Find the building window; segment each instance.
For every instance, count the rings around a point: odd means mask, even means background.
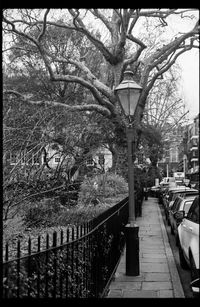
[[[92,156],[91,156],[87,158],[86,163],[87,166],[93,166],[94,164],[94,162]]]
[[[20,161],[21,165],[25,165],[26,163],[26,152],[24,151],[23,150],[20,154]]]
[[[39,154],[35,154],[33,157],[33,164],[40,164],[40,158]]]
[[[192,140],[192,146],[195,146],[193,147],[197,146],[197,140],[198,139],[194,138]]]
[[[16,165],[18,163],[19,159],[19,154],[16,152],[10,152],[10,164],[12,165]]]
[[[105,163],[105,159],[104,154],[99,154],[99,165],[103,167]]]
[[[170,162],[178,162],[178,150],[175,146],[174,148],[171,148],[170,151]]]
[[[194,157],[198,157],[197,151],[195,149],[192,153],[193,158]]]

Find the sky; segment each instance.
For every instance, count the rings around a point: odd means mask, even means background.
[[[195,116],[199,113],[199,59],[200,55],[199,53],[199,49],[195,48],[194,49],[187,51],[178,57],[177,62],[181,68],[180,77],[181,77],[180,86],[179,90],[186,107],[186,111],[189,110],[187,117],[191,122]],[[172,15],[167,18],[168,25],[164,34],[167,40],[171,38],[171,37],[185,33],[193,29],[195,23],[199,17],[199,10],[195,11],[191,10],[193,11],[185,13],[185,15],[193,15],[193,18],[182,18],[177,15]]]
[[[199,49],[195,48],[184,53],[178,57],[177,62],[181,68],[181,79],[180,90],[182,93],[184,101],[186,106],[186,110],[189,110],[188,118],[191,120],[199,113],[199,54]],[[199,17],[199,11],[192,11],[194,17],[193,19],[187,18],[178,18],[174,16],[170,16],[170,22],[169,26],[172,32],[174,31],[174,33],[179,32],[184,33],[182,32],[187,32],[193,28],[195,22]]]
[[[198,48],[193,50],[189,51],[179,57],[178,62],[180,66],[182,71],[181,76],[182,81],[181,84],[181,90],[183,94],[184,100],[186,106],[186,110],[190,110],[188,116],[191,121],[199,112],[199,52]]]

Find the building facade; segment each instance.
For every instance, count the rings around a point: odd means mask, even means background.
[[[182,128],[183,127],[180,126],[176,127],[172,128],[174,129],[166,129],[167,131],[165,132],[164,141],[164,153],[162,159],[158,161],[158,166],[163,177],[169,177],[173,176],[173,173],[179,170],[179,166],[180,158],[179,156],[180,146],[182,139],[183,133]]]
[[[199,114],[194,118],[193,122],[186,126],[184,130],[184,135],[182,140],[181,149],[179,155],[180,155],[180,159],[179,170],[185,172],[186,177],[190,179],[192,183],[193,182],[198,182],[199,180],[198,175],[199,177]]]

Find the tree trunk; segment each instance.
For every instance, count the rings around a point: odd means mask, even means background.
[[[113,172],[116,174],[123,176],[125,180],[126,179],[128,182],[128,169],[127,152],[127,147],[120,146],[116,146],[116,147],[115,151],[111,152],[113,153],[113,164],[111,170]]]

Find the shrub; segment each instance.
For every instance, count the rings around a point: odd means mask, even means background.
[[[128,192],[128,185],[124,178],[121,176],[111,173],[107,173],[105,174],[101,174],[91,178],[87,177],[83,182],[80,189],[79,195],[78,204],[87,205],[94,203],[95,205],[95,200],[99,201],[103,201],[103,199],[116,196],[120,194],[124,194]]]
[[[31,227],[37,226],[36,227],[43,225],[44,226],[50,226],[52,225],[54,220],[55,220],[58,213],[61,209],[60,207],[60,203],[55,199],[46,199],[33,203],[35,204],[31,204],[25,209],[24,216],[24,220],[26,224],[26,226]]]

